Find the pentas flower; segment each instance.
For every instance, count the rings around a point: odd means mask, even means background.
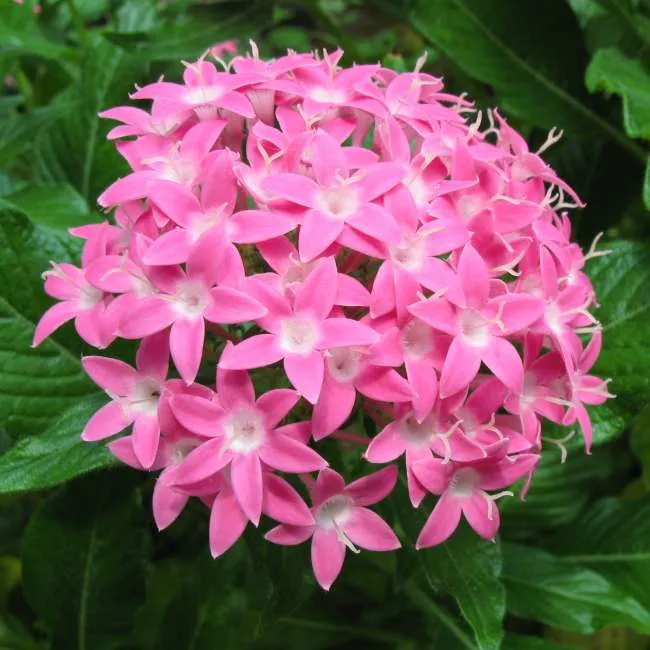
[[[89,441],[101,440],[114,435],[133,423],[132,443],[135,456],[140,464],[145,468],[151,467],[157,454],[160,437],[159,404],[162,395],[165,390],[165,381],[168,371],[169,353],[165,336],[156,335],[144,339],[139,347],[136,359],[136,369],[125,363],[116,359],[96,356],[87,356],[82,359],[84,371],[113,399],[93,415],[86,425],[81,435],[84,440]]]
[[[309,261],[322,254],[325,249],[346,233],[348,244],[353,248],[358,233],[385,242],[398,243],[400,234],[397,224],[388,212],[373,201],[398,184],[404,175],[400,166],[387,162],[373,163],[353,173],[341,147],[328,133],[318,131],[309,144],[314,179],[310,179],[302,174],[282,173],[268,177],[262,183],[263,188],[268,192],[304,208],[305,212],[301,225],[298,240],[300,256],[305,261]]]
[[[260,317],[268,313],[266,307],[239,288],[215,286],[221,270],[220,265],[224,259],[224,251],[217,231],[205,234],[193,249],[188,260],[186,270],[176,267],[169,266],[166,273],[157,276],[157,293],[140,300],[127,311],[123,309],[119,315],[119,331],[124,338],[140,338],[170,328],[169,336],[171,355],[181,376],[189,384],[194,381],[200,364],[205,336],[205,321],[216,323],[236,323]]]
[[[101,115],[118,123],[107,135],[131,169],[97,198],[108,220],[71,229],[83,242],[82,258],[57,261],[44,274],[46,293],[56,301],[45,313],[33,333],[36,346],[70,320],[87,345],[104,350],[118,338],[140,341],[134,362],[86,353],[82,360],[86,373],[108,394],[109,402],[93,415],[82,432],[83,440],[102,441],[119,461],[141,471],[157,472],[151,510],[160,531],[172,525],[192,499],[209,509],[209,545],[214,558],[229,550],[249,525],[263,527],[270,542],[292,545],[311,539],[316,582],[328,590],[338,576],[347,550],[393,551],[401,545],[389,525],[367,507],[391,496],[401,464],[411,506],[430,511],[427,494],[439,497],[415,544],[419,548],[445,543],[463,516],[480,536],[494,540],[501,519],[495,502],[521,480],[534,490],[533,473],[549,442],[562,447],[564,438],[543,436],[545,423],[581,429],[587,453],[595,433],[589,409],[612,397],[607,381],[590,374],[602,346],[602,329],[592,312],[599,302],[584,268],[588,260],[608,252],[596,249],[598,236],[586,254],[571,239],[570,210],[582,206],[578,196],[541,157],[560,136],[555,129],[536,153],[497,111],[478,112],[468,99],[445,93],[442,80],[425,72],[426,56],[409,72],[401,74],[377,64],[341,67],[342,52],[295,53],[264,61],[254,43],[246,54],[225,41],[187,64],[181,82],[157,81],[136,89],[131,98],[148,104],[107,109]],[[363,463],[389,465],[363,478]],[[347,468],[345,478],[327,465]]]
[[[213,476],[228,467],[232,489],[244,513],[256,525],[260,522],[264,492],[262,478],[263,464],[277,470],[294,473],[314,471],[323,468],[327,463],[313,450],[277,429],[279,423],[293,407],[299,398],[295,391],[283,389],[269,391],[256,400],[253,385],[247,372],[230,371],[220,368],[217,372],[217,402],[198,397],[179,395],[171,399],[172,410],[181,423],[192,432],[211,438],[192,451],[174,473],[174,481],[179,484],[194,483]]]
[[[433,327],[454,337],[443,366],[440,382],[440,392],[443,398],[466,388],[478,372],[482,361],[511,391],[520,392],[523,386],[523,365],[519,353],[507,337],[531,325],[543,314],[544,304],[540,299],[524,294],[498,294],[492,298],[489,270],[483,259],[471,245],[466,245],[459,257],[457,272],[463,295],[455,304],[437,296],[410,306],[410,312]]]
[[[512,496],[512,492],[506,490],[495,494],[489,493],[495,490],[501,490],[532,472],[540,457],[535,454],[521,454],[512,459],[508,457],[492,458],[472,463],[462,463],[452,462],[445,465],[444,460],[434,459],[423,460],[414,465],[414,473],[422,485],[430,492],[441,496],[416,540],[416,549],[424,548],[440,544],[451,536],[458,525],[462,515],[479,535],[489,540],[494,540],[500,525],[500,519],[496,501],[500,497],[508,495]]]
[[[290,545],[300,544],[311,538],[311,559],[316,580],[325,590],[329,589],[341,571],[347,549],[359,554],[359,548],[374,551],[391,551],[400,548],[401,544],[390,527],[382,518],[367,507],[380,501],[392,491],[397,479],[396,467],[388,467],[346,485],[341,475],[330,469],[321,470],[311,489],[312,511],[315,521],[312,525],[300,526],[283,524],[269,531],[264,537],[275,544]]]
[[[312,404],[318,400],[323,383],[325,367],[322,351],[332,348],[371,345],[379,340],[378,334],[365,324],[348,318],[330,317],[337,292],[337,273],[334,258],[329,258],[311,273],[295,292],[295,298],[292,304],[278,295],[264,289],[264,285],[251,286],[267,309],[268,314],[258,321],[270,333],[253,336],[224,351],[219,363],[220,367],[234,370],[256,368],[272,364],[282,359],[287,376],[297,390]]]

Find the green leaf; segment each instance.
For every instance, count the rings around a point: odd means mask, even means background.
[[[650,155],[646,164],[644,179],[643,194],[643,200],[646,208],[650,211]]]
[[[549,546],[560,554],[565,562],[578,563],[597,571],[626,595],[634,598],[650,613],[650,593],[648,589],[650,582],[650,495],[639,500],[626,502],[611,498],[602,500],[594,505],[579,518],[558,532]]]
[[[182,647],[194,650],[214,650],[216,638],[220,647],[245,650],[259,637],[261,630],[260,625],[272,596],[272,590],[266,575],[261,572],[252,570],[252,565],[243,545],[239,544],[224,555],[216,560],[210,558],[207,547],[200,557],[179,567],[167,567],[157,580],[152,580],[148,600],[155,599],[162,610],[156,614],[149,612],[158,622],[153,628],[148,626],[149,634],[144,648],[154,650],[177,650]]]
[[[114,465],[116,462],[103,443],[89,443],[81,440],[80,434],[86,423],[93,413],[106,403],[106,395],[86,399],[65,412],[46,430],[39,435],[22,438],[16,444],[0,457],[0,495],[53,487],[90,471]]]
[[[92,205],[99,194],[111,183],[125,173],[126,165],[115,149],[115,144],[106,140],[106,134],[114,124],[98,117],[98,113],[115,105],[128,103],[128,92],[132,91],[134,84],[148,81],[147,68],[135,57],[98,36],[93,34],[87,49],[83,53],[80,77],[65,93],[65,99],[78,102],[75,110],[66,112],[46,129],[40,129],[34,141],[30,157],[33,162],[35,179],[42,183],[65,183],[71,185]]]
[[[10,2],[4,2],[0,7],[0,59],[5,58],[10,59],[24,55],[32,55],[57,60],[69,55],[70,51],[63,43],[59,43],[48,38],[41,32],[39,25],[36,21],[30,3],[26,4]]]
[[[566,463],[562,464],[559,449],[553,448],[550,444],[543,454],[529,491],[524,501],[517,499],[502,500],[499,506],[503,513],[503,531],[510,537],[518,539],[536,537],[539,530],[548,530],[569,522],[596,496],[599,489],[603,489],[611,478],[627,470],[627,464],[619,455],[615,454],[611,445],[594,445],[591,455],[587,456],[584,452],[582,440],[577,437],[567,445],[569,452]],[[554,431],[545,429],[545,436],[556,438],[561,436]]]
[[[546,639],[538,637],[528,636],[511,633],[506,634],[502,645],[501,650],[570,650],[565,646],[561,646]]]
[[[214,44],[224,40],[241,40],[245,50],[247,46],[247,39],[252,38],[263,29],[273,24],[272,3],[259,0],[247,3],[243,10],[241,3],[225,2],[211,6],[209,10],[197,11],[186,16],[176,17],[171,25],[165,25],[147,32],[143,40],[135,44],[135,52],[146,61],[173,61],[188,60],[199,56]],[[112,39],[122,43],[118,35]],[[128,40],[124,45],[129,46]]]
[[[631,428],[630,437],[630,442],[633,452],[639,460],[641,464],[643,472],[643,478],[646,485],[650,486],[650,405],[648,405],[637,415]]]
[[[28,633],[20,622],[16,619],[0,614],[0,650],[45,650],[45,646],[41,643],[37,643]]]
[[[607,246],[612,252],[608,255],[589,262],[586,270],[594,285],[596,295],[601,306],[595,313],[603,325],[603,350],[593,372],[600,376],[613,378],[611,389],[617,396],[617,404],[633,413],[650,401],[650,375],[647,371],[650,361],[650,350],[647,343],[648,330],[647,326],[650,307],[650,247],[642,243],[630,242],[617,242]]]
[[[574,135],[601,135],[615,140],[628,149],[636,149],[619,131],[596,112],[585,90],[583,81],[586,56],[580,29],[575,16],[564,0],[546,0],[542,3],[513,0],[415,0],[410,19],[415,28],[469,75],[492,86],[504,111],[518,116],[535,126],[547,128],[558,126]]]
[[[413,560],[418,566],[416,572],[421,574],[432,589],[452,596],[473,631],[479,650],[498,650],[502,637],[502,622],[505,611],[505,591],[500,580],[501,568],[501,549],[499,543],[490,543],[480,538],[467,526],[461,525],[450,539],[439,546],[413,553]],[[406,505],[406,495],[402,494],[404,504],[397,514],[412,546],[428,515],[422,508],[415,510]]]
[[[11,116],[0,120],[0,156],[5,167],[33,144],[36,136],[43,130],[50,127],[67,115],[73,114],[77,109],[77,100],[73,97],[64,95],[59,97],[46,106],[36,108],[28,113]]]
[[[624,127],[630,137],[650,139],[650,76],[643,67],[640,61],[628,58],[616,49],[608,48],[597,51],[587,68],[586,77],[587,88],[592,92],[600,91],[609,94],[617,94],[621,96],[623,101],[623,109]]]
[[[39,186],[31,185],[21,190],[3,197],[2,202],[23,212],[34,222],[42,226],[56,230],[67,231],[68,228],[88,223],[89,212],[87,203],[71,185],[61,185]]]
[[[33,224],[24,215],[8,210],[0,210],[0,276],[3,280],[0,290],[0,425],[15,437],[37,433],[43,430],[67,408],[97,390],[82,370],[79,358],[81,346],[75,332],[68,327],[42,343],[36,350],[31,348],[34,325],[53,301],[44,294],[40,274],[48,268],[50,260],[75,261],[78,256],[76,242]]]
[[[144,594],[144,559],[147,537],[144,518],[138,497],[128,476],[120,471],[90,476],[67,485],[44,503],[33,516],[27,529],[23,549],[23,583],[26,597],[37,614],[53,632],[55,650],[102,650],[126,647],[133,624],[135,611]]]
[[[503,580],[507,588],[508,610],[519,617],[531,619],[555,627],[584,634],[591,634],[606,626],[628,626],[644,633],[650,633],[650,613],[636,600],[598,573],[589,569],[571,564],[540,549],[509,543],[503,544]]]

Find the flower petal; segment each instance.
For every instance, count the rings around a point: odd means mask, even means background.
[[[421,531],[416,542],[416,550],[437,545],[447,540],[453,533],[460,522],[461,514],[461,506],[459,502],[445,493],[439,500]]]
[[[345,554],[345,545],[339,540],[335,531],[326,531],[322,529],[316,529],[313,535],[311,550],[311,558],[314,574],[318,583],[324,590],[329,591],[333,583],[339,575],[343,565]]]
[[[233,458],[231,465],[231,478],[233,491],[245,515],[256,527],[259,523],[262,511],[263,493],[262,470],[258,454],[253,452],[243,455],[238,455]]]
[[[354,509],[350,518],[343,526],[343,530],[350,540],[356,545],[362,548],[372,551],[389,551],[399,549],[401,545],[397,537],[391,528],[378,514],[364,507],[358,507]]]
[[[243,533],[247,525],[248,520],[233,493],[229,490],[222,490],[216,497],[212,505],[209,526],[209,543],[212,556],[216,558],[220,556],[233,546]]]
[[[266,442],[259,450],[260,458],[269,466],[280,471],[291,473],[303,473],[321,470],[327,466],[327,462],[311,448],[290,437],[275,433],[270,434]]]
[[[319,397],[323,382],[324,376],[324,362],[320,352],[316,350],[307,355],[289,355],[284,358],[284,368],[289,380],[299,393],[308,401],[312,404],[316,403]]]

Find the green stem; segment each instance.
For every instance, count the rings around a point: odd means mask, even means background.
[[[351,625],[338,624],[315,620],[297,618],[286,616],[279,619],[280,623],[295,627],[346,634],[350,636],[372,640],[394,647],[401,644],[407,644],[413,642],[408,637],[376,629]]]
[[[81,45],[86,46],[88,43],[88,37],[84,22],[75,0],[67,0],[68,5],[73,23],[75,27]]]
[[[29,110],[33,110],[36,106],[34,95],[33,87],[29,79],[25,74],[20,66],[17,64],[14,77],[25,103],[26,108]]]
[[[469,650],[477,650],[476,646],[472,640],[460,627],[452,617],[418,586],[413,582],[409,582],[406,586],[405,590],[407,595],[413,604],[426,613],[430,614],[446,625],[462,644],[465,647]]]

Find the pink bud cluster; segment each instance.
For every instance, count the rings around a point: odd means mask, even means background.
[[[588,310],[597,303],[583,269],[587,256],[571,241],[567,209],[581,205],[577,196],[494,110],[483,114],[464,98],[444,93],[441,80],[421,71],[401,74],[374,64],[340,68],[341,53],[289,54],[273,61],[263,61],[254,53],[223,63],[218,47],[185,68],[182,84],[160,81],[138,88],[131,98],[151,101],[150,111],[126,106],[102,114],[121,123],[108,134],[133,170],[98,197],[101,207],[114,212],[114,221],[72,230],[85,241],[81,268],[62,262],[46,273],[45,291],[60,301],[48,310],[36,328],[35,345],[71,318],[81,338],[100,349],[118,337],[141,340],[134,367],[109,357],[85,356],[84,369],[112,400],[91,417],[81,437],[90,441],[112,437],[130,427],[130,434],[110,441],[110,451],[127,465],[159,473],[153,496],[154,517],[161,530],[173,522],[193,496],[210,507],[209,544],[215,558],[232,546],[250,522],[257,527],[263,514],[278,523],[265,537],[276,544],[298,544],[311,538],[313,567],[318,582],[327,590],[340,572],[346,550],[392,551],[401,545],[389,525],[369,507],[391,494],[403,456],[411,505],[417,508],[429,493],[439,497],[417,541],[418,549],[441,543],[453,533],[462,515],[479,535],[494,540],[500,524],[496,502],[517,480],[530,478],[542,453],[541,420],[569,426],[579,423],[588,451],[593,431],[585,404],[600,404],[609,397],[606,382],[588,374],[601,349],[600,326]],[[359,444],[364,460],[384,467],[347,484],[317,451],[326,437]],[[357,408],[375,421],[379,433],[371,438],[342,429]],[[196,381],[203,362],[216,360],[216,385]],[[180,378],[169,378],[170,357]],[[254,385],[283,386],[259,393]],[[300,493],[304,486],[312,502],[309,508]]]

